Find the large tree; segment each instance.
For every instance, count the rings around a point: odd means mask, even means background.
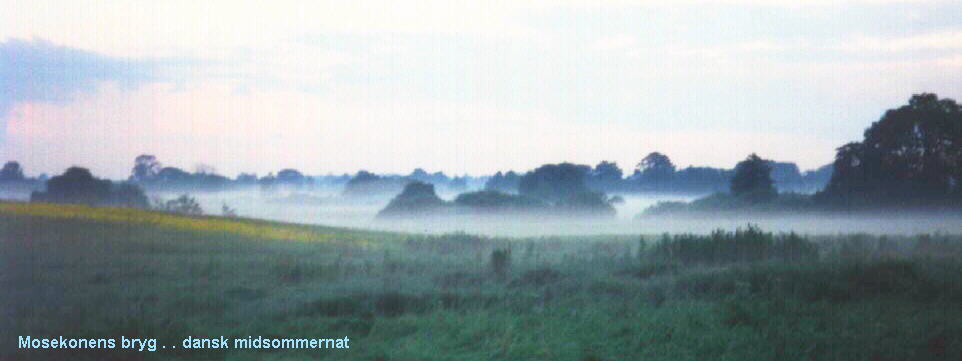
[[[97,206],[107,205],[140,208],[149,208],[148,199],[141,188],[133,184],[114,184],[108,180],[96,178],[87,168],[71,167],[62,174],[51,178],[46,183],[46,192],[32,192],[30,201],[37,202],[83,204]]]
[[[758,202],[767,201],[773,199],[777,194],[771,175],[772,168],[770,161],[766,161],[753,153],[744,160],[738,163],[735,168],[735,173],[730,184],[730,192],[735,196],[753,202]]]
[[[863,141],[850,143],[838,148],[832,177],[825,190],[817,196],[820,202],[855,206],[878,205],[929,205],[948,202],[957,203],[962,197],[959,183],[962,179],[962,108],[953,99],[939,99],[937,95],[925,93],[914,95],[908,104],[888,111],[865,131]]]
[[[575,194],[589,192],[584,179],[591,168],[587,166],[564,163],[560,164],[546,164],[526,173],[520,178],[519,190],[520,194],[552,202],[558,201]]]
[[[497,191],[507,193],[514,193],[518,192],[520,177],[515,171],[508,171],[506,174],[499,171],[487,180],[484,186],[484,190],[489,191]]]
[[[603,161],[596,165],[594,169],[590,171],[586,180],[592,189],[608,191],[616,189],[619,187],[623,177],[623,171],[615,162]]]
[[[651,152],[637,164],[634,178],[648,185],[659,189],[663,189],[668,187],[673,179],[676,171],[676,167],[672,162],[669,157],[659,152]]]
[[[144,182],[153,180],[162,168],[161,164],[154,155],[143,154],[136,157],[134,166],[131,172],[130,180],[136,182]]]
[[[25,178],[23,170],[19,163],[15,161],[10,161],[5,163],[0,171],[0,181],[21,181],[25,180]]]

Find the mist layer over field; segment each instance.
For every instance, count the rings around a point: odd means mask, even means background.
[[[841,213],[809,214],[704,214],[697,216],[636,216],[646,208],[661,201],[689,201],[699,196],[671,194],[621,195],[626,202],[616,205],[617,217],[609,219],[570,217],[563,218],[513,214],[474,216],[467,215],[447,216],[423,216],[404,219],[376,220],[376,215],[390,200],[391,196],[381,196],[356,198],[342,196],[337,188],[323,190],[263,192],[257,190],[210,193],[199,193],[194,195],[208,214],[218,214],[224,204],[236,210],[239,216],[299,223],[433,234],[457,232],[495,236],[520,236],[623,234],[650,234],[690,232],[707,233],[719,228],[730,229],[752,223],[772,231],[796,232],[806,234],[848,234],[853,233],[886,234],[957,233],[962,227],[962,215],[946,212]],[[439,195],[445,199],[453,199],[456,193],[441,191]],[[154,197],[171,198],[176,194],[154,193]]]

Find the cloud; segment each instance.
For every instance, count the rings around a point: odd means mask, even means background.
[[[150,82],[160,81],[183,80],[185,76],[183,71],[175,71],[182,65],[196,65],[196,63],[182,59],[141,59],[112,57],[80,49],[57,45],[45,40],[37,39],[29,40],[11,39],[0,43],[0,141],[3,137],[5,121],[11,111],[17,104],[26,102],[63,104],[73,99],[79,94],[95,92],[103,82],[113,82],[124,88],[130,89]]]

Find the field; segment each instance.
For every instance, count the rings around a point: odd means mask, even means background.
[[[941,234],[903,236],[770,234],[753,227],[702,234],[518,238],[488,238],[459,233],[440,236],[379,232],[218,217],[187,217],[147,211],[42,204],[0,203],[0,323],[0,360],[16,360],[674,360],[962,360],[962,236]],[[350,350],[188,350],[178,346],[188,337],[350,338]],[[158,339],[157,351],[118,350],[80,351],[17,349],[17,336]]]

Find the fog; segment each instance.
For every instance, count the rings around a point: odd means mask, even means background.
[[[626,201],[616,205],[617,217],[611,219],[546,217],[533,215],[433,216],[395,220],[379,220],[374,217],[390,200],[389,196],[355,198],[342,196],[339,189],[330,188],[321,190],[264,192],[257,190],[192,194],[208,214],[219,215],[224,204],[237,211],[238,216],[297,223],[433,234],[460,232],[493,236],[517,236],[515,237],[617,234],[652,234],[685,232],[706,233],[718,228],[731,229],[753,222],[768,231],[785,232],[791,231],[813,235],[858,233],[881,234],[958,233],[962,226],[962,214],[944,212],[912,212],[860,214],[842,213],[794,215],[742,214],[708,215],[685,217],[668,216],[652,217],[635,217],[647,207],[661,201],[690,201],[701,195],[654,194],[648,195],[620,194]],[[452,191],[441,191],[439,195],[446,200],[452,200],[457,194]],[[151,197],[172,198],[177,194],[151,193]]]

